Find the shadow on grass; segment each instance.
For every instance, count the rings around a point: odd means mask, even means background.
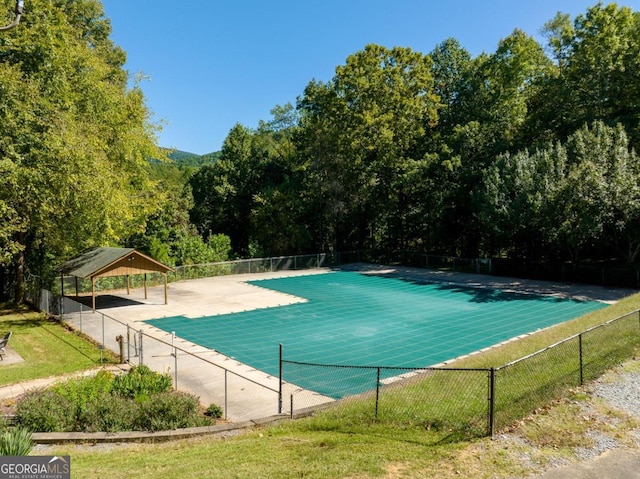
[[[326,432],[333,432],[346,435],[357,435],[396,441],[396,442],[427,447],[435,447],[465,443],[488,436],[485,431],[473,430],[463,426],[459,428],[440,430],[430,429],[412,426],[396,428],[392,426],[387,426],[383,423],[379,423],[373,427],[350,427],[346,424],[345,427],[338,426],[334,428],[327,428]],[[308,430],[318,432],[324,430],[321,428],[311,428]]]
[[[0,333],[7,331],[12,331],[18,335],[28,335],[31,329],[38,329],[48,334],[61,344],[76,351],[80,355],[86,358],[92,363],[99,364],[100,360],[98,357],[99,346],[94,340],[78,333],[68,329],[65,325],[55,318],[48,317],[44,314],[35,312],[27,307],[8,305],[0,305]],[[107,352],[104,358],[105,362],[112,362],[111,353]],[[69,333],[77,337],[75,344],[66,337]],[[93,356],[90,355],[91,351],[95,353]],[[54,342],[51,347],[56,347]]]
[[[100,360],[95,357],[93,357],[88,354],[79,347],[66,339],[63,334],[58,334],[61,328],[65,328],[64,325],[56,321],[52,321],[48,324],[59,324],[59,328],[54,329],[48,328],[44,324],[42,329],[64,344],[89,360],[93,363],[98,364],[102,362],[116,362],[108,359],[113,355],[106,348],[103,353],[103,358]],[[87,344],[87,349],[91,349],[97,356],[99,349],[99,344],[92,339],[80,334],[76,332],[71,332],[71,334],[75,334],[82,337],[82,338]]]
[[[19,308],[6,309],[0,309],[0,328],[9,330],[18,329],[27,329],[41,327],[47,324],[55,323],[55,321],[47,317],[43,314],[40,314],[26,308],[24,309]],[[28,314],[31,316],[26,316]]]

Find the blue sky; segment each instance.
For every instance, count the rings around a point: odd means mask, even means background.
[[[230,130],[237,122],[249,128],[257,127],[259,120],[269,120],[274,106],[296,101],[311,80],[327,81],[333,77],[336,66],[344,64],[348,56],[373,43],[387,47],[402,46],[427,54],[439,43],[450,37],[455,38],[474,56],[495,51],[500,40],[518,28],[544,42],[539,29],[559,11],[577,16],[598,0],[324,0],[318,1],[296,0],[103,0],[106,15],[112,21],[112,40],[127,52],[127,69],[131,75],[141,73],[149,77],[142,84],[148,106],[153,113],[155,122],[162,122],[163,130],[159,135],[159,145],[200,154],[218,151]],[[640,11],[640,0],[620,0],[618,4]]]

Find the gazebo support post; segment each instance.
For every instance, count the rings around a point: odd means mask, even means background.
[[[130,276],[128,275],[126,275],[126,281],[127,291],[127,295],[130,295]]]
[[[95,284],[95,278],[93,275],[91,278],[92,286],[91,285],[92,300],[92,309],[95,314],[96,308],[96,303]]]
[[[64,273],[61,273],[61,296],[64,297]]]
[[[75,281],[75,293],[76,299],[79,295],[78,282],[78,277],[76,276],[74,277]]]
[[[144,287],[144,298],[147,299],[147,273],[144,273],[144,281],[143,279]]]
[[[168,286],[167,273],[163,273],[164,279],[164,289],[165,305],[168,304]]]

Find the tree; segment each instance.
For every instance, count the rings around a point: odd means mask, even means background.
[[[441,221],[442,242],[450,253],[475,256],[481,253],[480,246],[482,224],[478,224],[478,205],[475,198],[482,189],[483,172],[499,154],[524,146],[527,142],[524,135],[532,88],[546,73],[551,65],[542,48],[533,38],[518,29],[501,41],[495,53],[480,55],[474,59],[452,39],[437,46],[432,53],[435,59],[435,80],[442,95],[442,124],[436,128],[436,136],[432,138],[433,152],[437,154],[444,169],[438,172],[446,186],[442,202]]]
[[[483,191],[475,197],[479,205],[478,217],[483,229],[484,248],[491,255],[506,253],[511,257],[541,260],[549,257],[556,234],[556,223],[559,191],[564,187],[567,167],[567,149],[559,143],[550,143],[532,152],[523,150],[514,154],[506,153],[499,155],[494,163],[484,171]]]
[[[306,144],[303,152],[309,157],[310,181],[315,182],[309,189],[314,193],[318,211],[332,237],[329,241],[330,246],[340,248],[347,244],[357,247],[381,241],[389,245],[403,241],[406,217],[403,179],[407,160],[425,132],[424,126],[437,122],[437,98],[434,93],[430,58],[405,47],[389,49],[376,45],[367,45],[364,50],[349,56],[345,65],[337,66],[334,78],[327,84],[313,82],[308,85],[298,105],[304,121]]]
[[[504,153],[485,171],[483,195],[479,198],[481,207],[479,216],[490,251],[506,251],[512,256],[538,260],[554,258],[566,258],[575,263],[585,258],[622,256],[631,264],[640,254],[639,228],[640,220],[640,164],[621,125],[609,128],[601,121],[575,131],[563,145],[556,141],[532,152],[524,150],[514,154]]]
[[[548,125],[563,139],[586,123],[590,124],[597,120],[604,121],[611,126],[621,123],[631,135],[633,147],[640,146],[640,132],[638,128],[640,121],[640,13],[613,3],[606,5],[599,3],[577,16],[572,24],[568,15],[559,14],[545,25],[545,33],[558,68],[557,76],[549,77],[538,101],[538,112],[535,116],[537,127]]]
[[[266,168],[270,165],[268,151],[262,143],[260,135],[237,123],[231,130],[225,139],[218,162],[203,167],[193,175],[190,181],[195,204],[191,214],[192,221],[201,233],[214,232],[222,233],[230,237],[234,252],[243,256],[248,256],[250,249],[253,211],[256,203],[256,196],[264,186]]]
[[[172,162],[165,162],[153,161],[151,165],[151,178],[155,182],[157,195],[164,199],[157,211],[149,217],[144,232],[140,232],[127,239],[126,244],[148,253],[154,258],[166,264],[173,265],[191,264],[199,261],[203,262],[220,261],[227,259],[228,251],[221,255],[219,250],[212,250],[208,243],[212,236],[209,231],[205,232],[209,238],[205,241],[190,221],[189,214],[194,204],[189,180],[193,173],[193,166],[179,166]]]
[[[0,36],[0,112],[0,157],[6,171],[12,171],[12,187],[0,189],[0,202],[23,221],[11,237],[14,252],[6,268],[14,277],[16,301],[22,300],[23,271],[25,267],[42,275],[48,274],[53,262],[71,256],[88,247],[118,243],[134,232],[143,229],[148,216],[158,205],[148,174],[148,158],[162,157],[155,144],[155,126],[151,123],[141,90],[137,84],[129,89],[124,69],[125,54],[109,40],[110,25],[99,2],[95,0],[80,0],[73,2],[55,2],[32,0],[29,14],[20,27]]]
[[[572,238],[580,234],[593,244],[598,244],[600,248],[612,249],[631,264],[636,260],[640,251],[640,164],[622,125],[611,127],[598,120],[590,126],[585,125],[569,137],[567,146],[570,159],[574,165],[576,180],[567,184],[572,200],[568,205],[558,204],[568,218],[576,208],[572,205],[579,205],[580,210],[574,216],[578,218],[577,225],[569,223],[567,237]]]
[[[296,139],[300,132],[300,112],[290,104],[272,108],[272,120],[260,123],[257,133],[260,146],[266,160],[265,167],[260,189],[256,194],[252,217],[252,248],[256,254],[271,256],[319,251],[314,244],[308,228],[308,220],[305,216],[304,200],[307,197],[303,189],[305,171],[304,162],[300,163],[296,143]]]

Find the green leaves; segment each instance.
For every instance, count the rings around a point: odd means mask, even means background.
[[[552,94],[539,93],[547,98],[542,103],[539,115],[545,115],[545,122],[552,121],[560,130],[561,134],[566,135],[595,120],[602,120],[611,125],[621,123],[632,137],[633,145],[638,148],[640,137],[638,130],[640,91],[640,27],[640,14],[627,7],[621,7],[613,3],[606,5],[600,3],[588,9],[571,23],[567,15],[559,15],[545,26],[545,31],[559,68],[557,77],[548,77],[545,82],[545,88]]]
[[[515,251],[519,254],[541,256],[545,250],[563,249],[571,260],[577,261],[597,244],[601,247],[618,248],[618,253],[630,262],[634,261],[638,253],[637,226],[639,217],[640,166],[622,127],[611,128],[598,121],[590,127],[585,126],[570,136],[565,145],[551,143],[531,153],[527,151],[502,155],[484,174],[481,219],[485,226],[488,240],[494,249]]]
[[[65,258],[91,246],[116,244],[145,226],[146,219],[158,208],[162,197],[157,195],[148,173],[148,158],[162,158],[155,144],[154,130],[139,87],[128,88],[123,53],[109,40],[110,25],[98,0],[83,0],[72,2],[53,2],[33,0],[28,18],[10,35],[0,37],[0,105],[0,162],[6,172],[11,161],[11,172],[0,180],[0,215],[11,221],[12,227],[0,226],[0,256],[2,262],[19,273],[18,264],[23,253],[38,273],[46,273],[49,266],[40,253],[46,250],[46,257]]]

